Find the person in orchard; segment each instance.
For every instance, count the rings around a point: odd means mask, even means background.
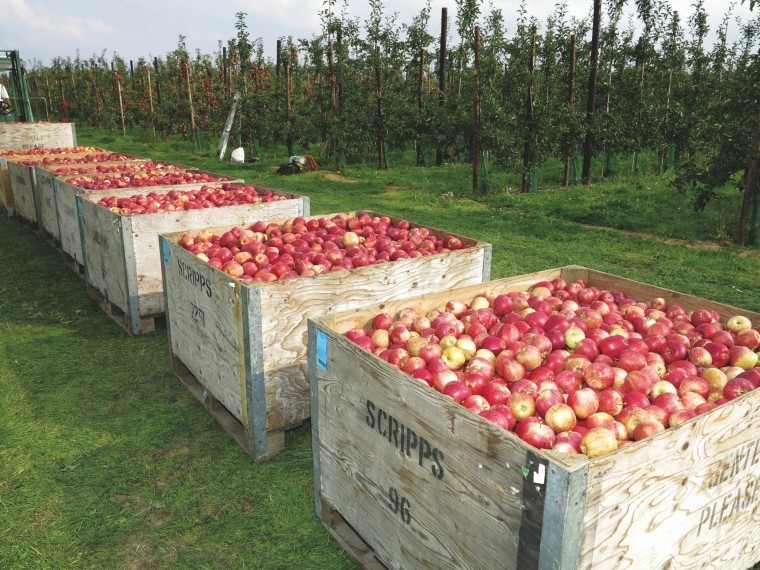
[[[11,100],[9,94],[4,85],[0,82],[0,117],[9,115],[11,111]]]

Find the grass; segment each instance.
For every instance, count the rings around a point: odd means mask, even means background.
[[[281,568],[328,569],[355,568],[355,564],[330,537],[314,516],[309,425],[286,433],[286,451],[266,463],[254,464],[169,372],[166,330],[139,339],[129,338],[87,296],[83,281],[67,268],[56,251],[29,229],[0,215],[0,267],[0,410],[0,568]],[[80,129],[78,142],[185,164],[310,196],[313,214],[369,208],[493,243],[492,278],[570,264],[579,264],[760,312],[760,256],[757,251],[714,245],[729,230],[739,202],[727,191],[723,200],[701,215],[690,212],[687,198],[668,191],[660,181],[647,179],[632,184],[614,183],[520,195],[505,187],[477,200],[470,194],[470,171],[459,164],[438,169],[401,168],[382,172],[365,167],[352,168],[341,176],[326,171],[278,178],[272,168],[288,159],[272,154],[253,164],[236,165],[220,162],[181,143],[159,144]]]

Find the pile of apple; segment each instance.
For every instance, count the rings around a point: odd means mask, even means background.
[[[395,223],[387,216],[374,216],[363,211],[355,216],[338,214],[329,219],[325,217],[308,219],[297,217],[281,223],[258,221],[247,228],[236,227],[219,235],[205,229],[196,235],[185,234],[178,243],[200,259],[240,280],[264,282],[311,276],[333,271],[347,270],[407,258],[415,258],[469,247],[454,235],[438,237],[425,227],[412,227],[406,219]]]
[[[89,153],[99,150],[95,147],[78,146],[74,147],[64,147],[48,148],[40,147],[29,149],[14,149],[0,150],[0,156],[34,156],[52,154],[74,154]]]
[[[114,174],[98,174],[87,176],[74,176],[66,181],[77,187],[89,190],[104,190],[118,188],[124,188],[192,184],[203,184],[218,181],[226,181],[227,178],[214,176],[206,173],[179,170],[173,171],[158,170],[130,171]]]
[[[678,425],[760,386],[760,324],[738,314],[721,323],[721,314],[700,308],[688,314],[682,307],[658,297],[648,303],[638,302],[619,292],[596,289],[580,280],[568,284],[561,278],[539,282],[527,291],[498,294],[490,290],[466,303],[453,298],[440,308],[425,314],[409,307],[396,314],[378,313],[365,327],[347,330],[344,336],[477,414],[510,431],[537,448],[596,457]]]
[[[82,174],[83,175],[101,173],[118,173],[142,171],[176,171],[180,170],[177,166],[158,162],[147,161],[143,162],[125,162],[123,161],[117,164],[96,164],[96,166],[82,166],[82,163],[72,166],[67,166],[50,169],[51,173],[58,176]]]
[[[83,154],[80,156],[66,156],[46,157],[40,160],[28,160],[20,161],[20,164],[28,166],[48,166],[64,164],[86,164],[106,162],[115,162],[129,160],[133,159],[121,153],[96,153],[92,154]]]
[[[272,190],[264,189],[260,192],[254,185],[235,185],[226,183],[219,187],[204,185],[198,189],[188,190],[171,190],[165,193],[150,192],[146,194],[138,194],[121,198],[110,196],[100,199],[97,204],[119,215],[133,215],[192,210],[237,205],[261,203],[285,200],[285,196],[275,194]]]

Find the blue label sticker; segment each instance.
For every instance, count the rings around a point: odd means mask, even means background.
[[[169,261],[169,253],[166,241],[162,240],[161,242],[161,246],[162,248],[164,265],[168,265]]]
[[[327,370],[327,336],[323,332],[318,330],[317,333],[316,345],[317,359],[317,366],[321,371],[326,372]]]

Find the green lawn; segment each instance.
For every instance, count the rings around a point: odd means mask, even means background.
[[[32,230],[2,215],[0,219],[0,420],[0,568],[278,568],[331,569],[356,567],[314,516],[309,424],[286,434],[286,450],[269,462],[255,465],[219,427],[169,371],[166,329],[142,338],[129,338],[88,298],[83,281],[66,267],[58,253]],[[273,153],[252,164],[234,165],[213,159],[211,151],[195,152],[183,143],[153,143],[79,129],[79,143],[186,164],[309,196],[313,214],[368,208],[493,243],[493,279],[567,264],[578,264],[760,312],[760,251],[716,246],[717,240],[733,235],[740,197],[727,190],[720,201],[698,215],[689,209],[688,200],[653,179],[549,190],[522,196],[494,182],[493,192],[483,199],[470,195],[470,170],[460,165],[428,169],[406,168],[381,172],[361,166],[340,175],[324,171],[285,178],[273,175],[273,167],[288,160]]]

